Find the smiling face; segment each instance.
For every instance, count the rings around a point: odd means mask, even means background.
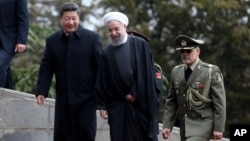
[[[109,40],[112,45],[116,46],[120,45],[123,41],[126,35],[124,34],[128,34],[126,32],[126,26],[120,22],[118,21],[111,21],[107,23],[107,27]]]
[[[183,63],[184,63],[188,66],[191,66],[194,62],[195,64],[195,62],[199,57],[200,52],[200,48],[198,47],[196,48],[194,48],[190,50],[190,52],[186,50],[181,50],[181,56]]]
[[[77,12],[78,11],[65,11],[62,15],[61,17],[60,15],[60,22],[62,27],[65,32],[69,34],[75,32],[77,29],[79,25],[79,16]]]

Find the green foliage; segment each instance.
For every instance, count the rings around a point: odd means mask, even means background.
[[[37,78],[38,67],[32,67],[30,68],[12,68],[13,80],[13,81],[17,83],[15,83],[16,90],[25,92],[34,94],[35,92],[35,83],[33,82],[36,82]]]
[[[39,66],[40,61],[42,57],[45,45],[45,38],[55,30],[55,29],[48,27],[42,27],[37,25],[31,24],[29,30],[27,50],[26,52],[21,54],[17,54],[14,58],[12,62],[12,67],[13,81],[15,85],[16,90],[28,93],[35,94],[36,85],[37,81]],[[49,93],[49,97],[52,98],[56,97],[55,96],[55,83],[54,79],[53,79]]]
[[[14,83],[15,81],[15,89],[18,91],[20,91],[32,94],[36,94],[36,85],[38,73],[39,67],[38,65],[33,65],[33,66],[26,68],[12,68],[13,80]],[[53,79],[50,90],[49,91],[49,97],[51,98],[55,98],[55,80]]]

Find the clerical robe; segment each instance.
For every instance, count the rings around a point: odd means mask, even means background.
[[[128,36],[128,40],[124,44],[117,46],[108,45],[103,51],[97,77],[97,81],[96,86],[98,94],[97,101],[98,109],[105,109],[108,113],[108,121],[110,128],[111,141],[157,141],[157,131],[155,127],[157,124],[156,122],[158,106],[157,91],[155,80],[155,73],[153,57],[147,42],[138,37]],[[125,97],[129,93],[137,99],[133,102],[127,101]]]

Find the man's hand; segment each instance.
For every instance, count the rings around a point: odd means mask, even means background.
[[[26,49],[26,45],[24,44],[16,44],[15,50],[14,51],[18,53],[24,52]]]
[[[37,104],[41,106],[44,104],[44,99],[45,99],[44,95],[38,95],[37,98]]]
[[[167,128],[164,128],[162,131],[162,137],[165,139],[169,139],[170,137],[171,130]]]
[[[100,110],[100,116],[104,119],[108,119],[108,114],[106,110]]]
[[[223,137],[223,132],[217,131],[213,131],[213,139],[216,140],[221,140]]]
[[[127,94],[125,97],[127,101],[132,102],[133,102],[137,99],[135,97],[130,94]]]

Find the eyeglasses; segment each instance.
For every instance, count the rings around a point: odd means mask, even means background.
[[[192,49],[181,49],[180,51],[181,53],[185,53],[185,52],[189,54],[190,53],[194,50]]]

